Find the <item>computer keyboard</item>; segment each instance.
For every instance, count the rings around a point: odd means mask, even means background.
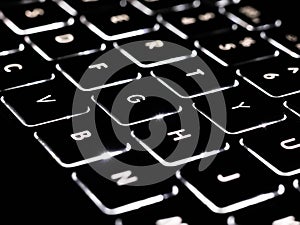
[[[5,0],[0,2],[0,105],[2,170],[1,179],[2,220],[7,224],[75,223],[115,225],[139,224],[152,225],[218,224],[223,225],[246,225],[250,224],[291,225],[300,224],[300,138],[298,130],[300,125],[299,80],[300,36],[297,24],[299,14],[295,1],[215,0],[34,0],[13,1]]]

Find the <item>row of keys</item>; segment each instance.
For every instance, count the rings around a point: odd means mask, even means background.
[[[197,41],[196,46],[205,53],[224,66],[233,65],[251,61],[252,60],[263,59],[273,57],[277,54],[273,46],[261,39],[258,35],[239,30],[209,37],[209,40],[204,38]],[[87,28],[81,24],[77,24],[70,26],[64,28],[32,35],[25,38],[25,41],[29,44],[44,58],[49,61],[82,54],[87,54],[91,51],[101,50],[105,50],[106,46],[96,35]],[[148,54],[158,52],[164,49],[164,45],[163,41],[153,39],[155,40],[151,43],[145,42],[144,48],[150,50]],[[162,28],[157,31],[142,37],[152,39],[166,32],[165,29]],[[167,57],[171,58],[182,56],[184,54],[176,53],[177,55]],[[236,55],[243,55],[245,58],[236,58]],[[185,55],[190,55],[193,53],[185,53]],[[159,58],[159,53],[155,55]],[[86,41],[87,37],[90,41]],[[165,60],[166,59],[160,59],[160,61]],[[232,36],[236,37],[233,40]]]
[[[258,57],[262,59],[270,57],[270,60],[265,60],[238,67],[237,74],[241,76],[252,85],[272,97],[282,97],[298,93],[298,89],[296,83],[298,70],[297,61],[285,67],[281,66],[282,64],[276,63],[287,59],[279,56],[273,48],[258,38],[247,37],[243,32],[236,31],[245,42],[236,48],[232,47],[237,45],[227,43],[216,47],[217,44],[205,47],[199,46],[200,49],[223,65],[227,65],[224,59],[228,62],[232,59],[236,59],[236,56],[245,53],[246,58],[238,63],[237,64],[248,62],[255,58],[256,62]],[[63,34],[65,30],[56,30],[51,37],[49,34],[39,34],[26,39],[38,53],[46,59],[50,60],[70,57],[83,54],[87,56],[76,57],[68,60],[61,61],[56,67],[65,72],[67,78],[78,83],[81,77],[81,73],[98,57],[103,54],[105,45],[101,44],[98,49],[92,49],[98,40],[95,35],[92,41],[86,42],[83,34],[87,34],[88,29],[81,25],[82,32],[78,32],[74,39],[62,38]],[[165,55],[161,54],[167,45],[160,41],[149,42],[145,41],[138,47],[133,48],[129,45],[123,46],[116,46],[122,54],[126,56],[131,60],[135,59],[134,61],[138,66],[147,67],[162,65],[164,60],[175,58],[181,60],[193,55],[193,52],[188,50],[170,55]],[[14,56],[20,57],[19,62],[15,62],[9,57],[5,57],[6,59],[2,64],[5,73],[23,72],[26,66],[20,62],[30,54],[37,55],[27,48],[25,51],[20,52]],[[80,64],[81,68],[78,68],[78,75],[68,72],[68,66],[71,70],[74,64],[79,66],[76,62],[77,59],[86,63]],[[146,65],[142,63],[144,55],[150,56],[150,59],[157,58],[158,62]],[[18,80],[15,86],[24,85],[35,81],[30,79],[26,82],[27,77],[22,76],[25,80]],[[280,82],[280,89],[272,89],[273,82]],[[261,74],[257,74],[254,65],[258,66],[263,69]],[[120,53],[116,53],[114,57],[120,60],[125,59]],[[196,74],[199,68],[189,67],[191,73]],[[233,81],[229,79],[222,87],[233,85]],[[268,69],[270,64],[277,65],[278,68],[271,70]],[[261,48],[266,48],[262,52],[267,55],[259,55]],[[2,90],[15,87],[10,87],[4,84]],[[107,72],[107,62],[105,66],[101,70]],[[66,42],[62,43],[57,41],[59,37]],[[86,89],[95,88],[95,84],[92,88],[87,85]],[[214,54],[206,49],[213,49]],[[288,82],[283,85],[283,78]],[[104,83],[94,82],[100,86]],[[249,43],[250,47],[246,47],[246,43]],[[282,74],[289,74],[288,78]],[[89,37],[93,37],[92,31]],[[251,45],[248,39],[253,41]],[[164,75],[159,72],[158,76]],[[99,53],[90,54],[95,51]],[[223,40],[226,35],[222,35]],[[210,87],[211,90],[216,87]],[[11,80],[10,76],[7,81]],[[190,93],[193,95],[198,93]],[[251,75],[256,72],[256,75]],[[65,28],[70,29],[71,27]],[[134,50],[141,49],[138,51]]]
[[[89,26],[92,30],[105,40],[116,40],[121,38],[139,35],[143,33],[153,31],[155,23],[150,17],[149,19],[127,5],[126,7],[117,7],[120,11],[110,10],[108,15],[102,13],[99,19],[99,13],[88,13],[81,18],[82,22]],[[15,12],[14,7],[9,7],[1,13],[2,20],[15,32],[19,34],[30,34],[43,31],[56,29],[73,24],[75,19],[68,19],[67,15],[62,15],[61,18],[56,16],[64,13],[56,11],[60,9],[54,2],[37,2],[35,3],[27,4],[17,7],[20,13],[24,11],[24,16],[27,20],[21,19]],[[227,18],[222,18],[212,7],[210,10],[209,6],[202,7],[202,5],[195,9],[180,12],[165,14],[164,18],[158,19],[170,29],[174,31],[182,37],[190,37],[214,33],[224,32],[230,30],[232,25]],[[297,33],[289,31],[283,36],[284,33],[278,29],[273,29],[267,32],[266,38],[272,44],[293,56],[298,58]],[[272,23],[254,16],[261,16],[261,12],[252,6],[247,5],[247,1],[242,4],[226,6],[230,8],[239,8],[234,10],[253,20],[259,20],[259,27],[264,27]],[[78,4],[101,4],[98,2],[86,2],[78,1]],[[61,37],[68,42],[73,34]],[[227,47],[231,49],[237,44],[229,42]],[[50,15],[55,13],[57,21],[50,21],[54,17]],[[197,30],[197,33],[188,33],[193,30]],[[190,27],[201,27],[201,30],[196,29]],[[136,21],[143,21],[143,24],[136,23]],[[143,20],[138,20],[133,18],[140,18],[143,17]],[[135,21],[133,26],[131,26],[132,21]],[[107,20],[107,25],[103,22]],[[11,49],[17,49],[17,46]],[[235,17],[241,18],[240,15]],[[13,16],[10,12],[14,12]],[[234,21],[241,25],[238,21]],[[114,32],[118,29],[118,33]],[[132,27],[132,29],[127,28]]]
[[[184,95],[176,86],[164,81],[163,77],[175,80],[168,75],[174,73],[173,68],[171,67],[164,66],[150,72],[150,73],[161,85],[159,86],[168,89],[181,98],[194,98],[232,88],[235,94],[239,89],[243,90],[245,88],[239,88],[239,83],[233,79],[226,79],[221,83],[220,87],[218,83],[213,84],[208,82],[209,76],[205,75],[209,71],[202,71],[204,68],[195,68],[189,73],[181,73],[186,80],[184,90],[190,92],[188,95]],[[125,77],[121,71],[117,79],[112,78],[110,83],[106,83],[109,77],[102,76],[100,80],[99,80],[98,76],[93,76],[98,80],[90,79],[84,81],[79,84],[81,78],[80,75],[76,79],[76,74],[71,74],[67,72],[69,64],[69,69],[72,68],[72,64],[74,64],[74,59],[66,60],[66,64],[57,64],[56,66],[61,74],[75,85],[75,87],[79,87],[84,90],[85,91],[92,91],[106,87],[117,86],[113,89],[119,89],[121,84],[125,84],[135,80],[138,84],[141,77],[138,70],[124,73]],[[239,133],[242,131],[247,131],[262,125],[260,123],[264,121],[263,125],[266,125],[275,121],[280,121],[284,118],[283,114],[277,115],[273,118],[269,117],[272,113],[271,107],[267,106],[266,110],[262,110],[267,113],[265,117],[258,116],[261,120],[247,126],[243,123],[236,121],[236,117],[233,112],[233,120],[242,127],[235,127],[233,122],[231,124],[233,129],[225,130],[229,133]],[[3,66],[5,73],[19,77],[22,73],[36,74],[31,70],[32,68],[28,65],[23,65],[22,61],[22,57],[20,57],[20,62],[12,63],[8,63],[11,57],[7,56],[6,58],[8,61],[4,62]],[[16,79],[15,85],[11,87],[5,87],[5,82],[2,90],[8,90],[40,83],[46,82],[54,79],[55,75],[48,72],[48,75],[45,71],[45,76],[39,79],[32,77],[32,79],[29,75],[21,77],[25,80]],[[253,116],[252,112],[252,108],[257,108],[257,112],[265,107],[263,103],[261,106],[256,107],[248,102],[252,100],[242,99],[236,101],[236,105],[231,105],[227,112],[231,112],[231,109],[237,111],[236,109],[244,109],[242,112],[250,112]],[[251,65],[245,67],[246,69],[237,71],[246,81],[255,87],[257,87],[260,91],[265,93],[265,90],[261,89],[256,83],[251,80],[253,76],[250,75],[255,72],[246,70],[254,67]],[[110,67],[106,64],[99,64],[95,64],[95,68],[91,68],[92,71],[96,69],[96,71],[101,70],[107,72]],[[275,77],[274,73],[265,73],[259,77],[264,80],[269,81],[278,76],[278,73]],[[184,61],[180,64],[184,67],[191,69],[190,65],[195,63],[192,58]],[[130,61],[124,57],[117,51],[115,51],[120,58],[119,63],[124,59],[124,66],[131,63]],[[289,67],[285,70],[291,73],[292,78],[297,76],[292,75],[297,73],[297,67]],[[195,107],[203,116],[209,114],[198,107],[196,102]],[[212,122],[224,130],[225,125],[217,121]],[[156,115],[147,115],[144,117],[139,118],[135,121],[148,119]],[[42,69],[40,74],[43,74],[43,72],[46,67],[42,65],[46,63],[41,61],[41,65],[37,67]],[[195,84],[193,80],[195,78],[198,83],[199,84],[203,85],[199,88],[191,86]],[[294,81],[291,79],[285,86],[291,88]],[[298,89],[281,96],[285,96],[298,93]],[[30,53],[26,50],[22,52],[16,54],[25,56]],[[95,56],[90,55],[93,57],[86,56],[89,63]],[[6,80],[9,84],[13,80],[11,76]],[[219,72],[217,72],[217,79],[222,80]],[[117,120],[122,122],[121,116],[116,116]],[[106,104],[99,103],[105,108],[109,108]],[[180,62],[176,63],[173,63],[173,66],[179,66]],[[170,113],[177,110],[167,110],[166,113]],[[49,93],[41,97],[41,99],[50,95]],[[37,122],[38,124],[49,120],[45,120]],[[78,71],[84,72],[84,67]],[[35,122],[30,122],[27,124],[35,124]],[[83,89],[82,83],[86,82]],[[245,119],[250,116],[245,115]],[[248,72],[249,75],[243,75]],[[91,86],[91,85],[99,84],[96,86]],[[113,93],[111,90],[107,93]],[[230,93],[228,90],[225,94]],[[266,121],[268,117],[270,121]],[[232,97],[227,98],[232,100]],[[237,113],[240,115],[241,111]],[[82,57],[77,59],[81,60]],[[134,93],[130,94],[134,96]],[[197,101],[202,98],[198,98]],[[251,110],[245,110],[245,109],[251,109]],[[52,118],[51,120],[56,119]]]
[[[143,22],[143,25],[139,26],[136,22],[134,28],[128,29],[129,24],[130,20],[120,18],[120,21],[114,24],[118,27],[111,26],[112,20],[108,22],[110,26],[104,26],[103,19],[99,20],[97,13],[96,19],[93,23],[93,19],[88,14],[80,19],[86,25],[99,36],[103,39],[108,40],[114,40],[126,37],[134,36],[144,34],[148,32],[153,31],[159,27],[156,28],[155,22],[149,18],[149,26]],[[198,18],[200,22],[202,20],[209,28],[209,30],[202,30],[200,34],[203,35],[213,33],[224,32],[224,29],[226,26],[228,31],[231,30],[229,21],[226,23],[229,24],[222,27],[221,31],[210,23],[220,24],[220,20],[225,22],[225,19],[218,19],[214,18],[221,16],[216,13],[217,12],[207,11],[210,8],[204,8],[205,11],[201,13],[201,8],[196,8],[194,14],[197,13],[201,19]],[[57,34],[54,32],[50,32],[55,36],[49,38],[50,42],[54,40],[59,43],[74,43],[74,39],[76,39],[72,31],[74,29],[78,30],[76,25],[69,28],[68,27],[62,30],[57,31]],[[197,46],[200,46],[201,50],[208,54],[223,65],[229,65],[230,61],[226,60],[226,57],[221,57],[216,54],[205,46],[206,39],[196,41]],[[38,42],[36,43],[30,39],[34,39],[35,35],[31,36],[33,37],[27,38],[27,42],[35,46],[44,57],[50,60],[65,56],[53,56],[49,53],[45,52]],[[257,37],[253,37],[250,35],[238,41],[243,48],[247,47],[247,50],[251,45],[258,46]],[[238,45],[232,40],[228,40],[228,43],[219,44],[217,50],[227,51],[230,50],[236,52],[236,50],[240,50]],[[181,22],[172,22],[172,24],[180,23],[189,26],[193,25],[195,18],[193,17],[182,17],[180,16],[176,18],[181,18]],[[272,56],[272,52],[268,52],[268,48],[259,51],[265,55],[256,55],[250,57],[253,58],[264,58],[270,56]],[[283,50],[287,50],[277,42],[272,39],[268,39],[270,43]],[[175,18],[177,17],[171,14],[165,14],[166,18]],[[297,36],[291,34],[289,40],[294,37],[293,41],[296,41]],[[131,14],[139,18],[142,15],[135,14],[138,12],[132,12]],[[44,40],[43,34],[37,36],[37,40],[42,39]],[[115,33],[116,30],[120,31],[120,26],[124,28],[123,32]],[[184,11],[185,15],[192,14],[193,12]],[[100,46],[100,50],[104,48],[104,43],[98,45]],[[125,6],[128,7],[121,10],[130,11],[129,6]],[[220,36],[223,38],[226,40],[226,34]],[[101,17],[106,17],[106,14],[101,14]],[[287,52],[294,56],[296,53]],[[97,21],[102,21],[101,24],[97,24]],[[110,31],[111,27],[114,29],[112,33]],[[167,27],[168,22],[163,22]],[[89,48],[85,48],[85,51],[90,50]],[[178,30],[182,32],[183,27]],[[80,43],[84,43],[84,41],[77,41]],[[79,30],[84,30],[84,28],[79,28]],[[199,30],[197,29],[187,29],[190,30]],[[88,33],[92,36],[91,32],[86,32]],[[181,34],[186,35],[185,32]],[[114,13],[118,15],[118,12]],[[125,15],[124,13],[119,15]],[[240,32],[236,32],[235,35]],[[75,34],[78,36],[81,34]],[[96,37],[95,40],[93,43],[96,42]],[[75,53],[69,53],[71,55]],[[53,29],[58,29],[56,28],[50,28]],[[250,55],[248,54],[242,54],[245,55]],[[248,59],[242,60],[247,61]],[[6,20],[4,18],[4,23]],[[58,35],[60,33],[64,34]],[[176,27],[173,28],[177,29]]]
[[[9,28],[17,34],[22,35],[28,35],[49,30],[53,30],[72,25],[74,24],[74,18],[69,16],[64,10],[51,1],[39,2],[12,7],[3,8],[0,13],[0,17]],[[96,32],[102,34],[102,38],[106,40],[110,40],[123,38],[123,36],[129,35],[133,36],[144,33],[148,30],[154,29],[155,21],[151,18],[146,16],[130,5],[123,7],[112,7],[113,5],[109,9],[101,8],[96,12],[90,12],[82,16],[81,20],[88,24],[93,23],[91,26]],[[56,2],[61,5],[61,1]]]
[[[239,82],[237,86],[229,88],[223,92],[217,91],[204,96],[200,96],[190,101],[184,98],[180,102],[177,97],[170,92],[165,92],[166,86],[159,83],[154,77],[144,77],[137,80],[103,89],[99,97],[90,97],[92,93],[87,93],[83,95],[86,105],[79,104],[76,108],[72,104],[76,87],[71,84],[61,76],[57,76],[54,80],[27,88],[23,88],[18,91],[12,92],[1,98],[2,102],[21,123],[28,127],[35,127],[59,121],[82,116],[89,113],[92,106],[95,107],[120,126],[127,127],[141,124],[141,128],[145,122],[150,122],[155,121],[175,115],[180,115],[190,107],[199,117],[205,121],[201,124],[208,124],[214,128],[217,132],[231,134],[242,134],[254,130],[265,130],[266,127],[277,124],[284,124],[287,119],[285,110],[299,117],[299,107],[296,101],[288,100],[284,105],[279,105],[277,101],[272,101],[262,93],[256,92],[244,83]],[[298,149],[297,136],[292,136],[281,141],[282,146],[287,149]],[[169,131],[170,135],[174,131],[178,135],[183,133],[182,129],[186,130],[187,134],[191,135],[186,127],[177,127]],[[220,112],[221,102],[227,113],[227,124],[224,124],[224,115],[219,115],[213,112]],[[159,98],[150,97],[157,91],[168,94]],[[209,105],[216,108],[209,108],[206,98],[210,101],[215,102],[221,101],[215,106]],[[176,102],[175,108],[165,100],[168,99]],[[120,112],[117,107],[121,107],[124,109],[133,110],[126,113],[124,111]],[[165,137],[165,142],[172,141],[173,137]],[[135,136],[141,141],[139,132],[135,132]],[[156,156],[156,160],[161,160],[163,156]],[[209,150],[218,150],[216,145]],[[136,128],[143,133],[146,129]],[[116,74],[117,77],[122,74],[124,70]],[[125,147],[120,146],[116,148],[115,149],[125,149]],[[144,142],[145,146],[151,146],[148,142]],[[24,99],[20,105],[19,98]],[[146,148],[150,153],[153,149]],[[145,88],[145,81],[149,89]],[[115,96],[122,91],[122,95]],[[61,93],[67,91],[68,95]],[[117,100],[118,104],[112,102]],[[179,158],[174,161],[183,160]],[[242,95],[239,93],[248,93]],[[191,136],[197,136],[195,133]],[[174,122],[172,124],[178,124]]]
[[[250,86],[243,81],[234,79],[234,73],[228,73],[227,77],[222,76],[221,71],[214,70],[215,75],[217,80],[213,81],[209,70],[204,70],[205,67],[190,67],[191,64],[195,65],[196,59],[191,58],[184,61],[172,63],[171,66],[167,65],[161,66],[151,71],[145,71],[141,73],[140,69],[133,65],[126,67],[130,62],[127,58],[122,56],[116,49],[112,54],[119,57],[118,63],[124,66],[123,70],[118,71],[114,71],[114,64],[94,63],[88,70],[83,78],[78,74],[86,69],[82,65],[78,66],[78,73],[71,72],[72,66],[76,60],[86,59],[88,63],[97,55],[85,56],[78,58],[65,60],[55,66],[59,71],[53,74],[44,68],[49,68],[42,65],[46,62],[40,61],[41,66],[38,66],[41,70],[39,78],[35,77],[35,73],[30,66],[25,64],[21,61],[14,64],[9,62],[10,57],[6,58],[9,61],[3,63],[4,73],[11,76],[7,77],[7,81],[11,86],[12,75],[16,77],[15,82],[15,86],[8,88],[3,87],[3,90],[14,89],[53,80],[56,76],[59,81],[67,82],[73,88],[78,88],[86,92],[91,92],[102,89],[103,98],[107,102],[99,102],[103,107],[109,111],[113,102],[108,99],[114,100],[113,94],[116,94],[130,83],[138,88],[143,81],[147,76],[152,75],[153,86],[163,89],[159,92],[163,93],[164,89],[173,94],[181,99],[192,99],[195,103],[194,107],[201,114],[206,117],[209,113],[206,108],[202,108],[202,103],[208,95],[212,98],[219,95],[219,92],[224,91],[224,96],[227,109],[228,117],[232,112],[232,122],[229,123],[232,128],[225,129],[225,125],[218,121],[212,121],[228,133],[239,133],[243,131],[251,130],[255,127],[261,127],[273,121],[279,121],[285,117],[277,110],[282,107],[282,103],[275,105],[276,101],[272,102],[262,89],[254,90],[257,85],[253,81],[253,71],[246,69],[252,66],[245,67],[245,69],[237,72],[244,74],[243,78],[254,87]],[[135,89],[128,93],[121,102],[127,102],[126,98],[135,95],[143,96],[142,100],[149,95],[141,89]],[[258,76],[259,81],[269,82],[269,77],[273,74],[268,73]],[[294,87],[291,84],[295,83],[293,71],[287,70],[292,78],[287,82],[286,87]],[[148,119],[155,116],[155,111],[153,115],[142,115],[136,119],[136,121]],[[187,73],[174,68],[173,66],[192,69]],[[113,115],[123,124],[122,115]],[[157,110],[166,113],[170,113],[177,110]],[[44,96],[40,96],[37,100],[42,99],[52,93],[45,93]],[[177,79],[172,77],[173,73],[181,74]],[[243,118],[248,118],[249,125],[247,125],[243,122]],[[176,85],[179,81],[184,84],[180,88]],[[23,95],[30,96],[30,93],[25,94],[28,89],[24,89]],[[43,90],[51,90],[51,83],[48,88],[43,88]],[[293,94],[299,93],[299,90],[294,90]],[[22,54],[26,55],[26,51],[15,54]],[[252,122],[249,118],[257,118]],[[103,71],[102,77],[97,76]],[[17,79],[21,75],[23,80]],[[256,94],[261,101],[257,101]],[[23,76],[26,72],[30,75]],[[46,121],[46,119],[38,122],[39,123]],[[111,72],[115,76],[109,76]],[[245,95],[241,95],[237,93],[245,93]],[[40,90],[35,93],[42,93]],[[30,125],[36,122],[29,122]],[[270,104],[265,104],[265,102],[270,102]],[[274,114],[275,110],[279,114]],[[237,121],[238,117],[242,121]],[[40,76],[45,73],[44,77]],[[285,86],[281,88],[284,90]]]

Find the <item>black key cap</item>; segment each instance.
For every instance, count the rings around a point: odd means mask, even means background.
[[[130,42],[131,39],[118,40],[114,45],[122,54],[130,59],[134,63],[140,67],[145,68],[150,68],[162,65],[180,61],[187,59],[187,58],[196,57],[197,53],[193,44],[186,41],[180,38],[173,34],[163,26],[160,26],[158,30],[144,35],[139,36],[134,38],[134,42]]]
[[[9,7],[2,9],[3,19],[4,23],[13,31],[17,34],[22,35],[26,35],[41,32],[43,31],[56,29],[73,24],[75,20],[72,18],[63,10],[54,3],[50,1],[45,2],[37,2],[33,3],[23,4],[16,6]]]
[[[300,173],[300,167],[297,159],[299,158],[300,154],[300,138],[298,129],[300,124],[298,118],[295,119],[291,117],[285,121],[279,124],[272,126],[268,127],[264,130],[261,130],[254,133],[250,134],[240,141],[241,145],[246,149],[263,164],[271,170],[278,175],[283,176],[292,176]]]
[[[239,69],[235,72],[239,75],[242,76],[244,80],[268,96],[274,98],[280,98],[296,94],[300,92],[299,82],[300,80],[298,74],[300,74],[299,67],[300,69],[300,65],[298,60],[289,60],[284,56],[279,56],[271,59],[255,62],[239,66]]]
[[[169,92],[163,86],[159,85],[155,79],[151,77],[142,77],[141,73],[137,72],[136,66],[133,65],[121,70],[110,79],[112,79],[125,71],[124,73],[137,75],[137,79],[129,83],[122,84],[113,86],[113,87],[102,89],[99,95],[92,98],[95,103],[103,110],[117,123],[122,126],[129,126],[152,120],[156,120],[165,116],[176,114],[182,110],[182,108],[179,104],[174,106],[169,103],[167,99],[171,99],[174,100],[174,96]],[[129,113],[131,114],[129,118]]]
[[[234,146],[234,149],[218,154],[216,157],[206,169],[201,169],[196,162],[187,165],[177,173],[177,178],[203,203],[212,211],[219,214],[231,213],[244,208],[278,197],[285,193],[285,186],[279,183],[277,176],[262,165],[257,162],[255,158],[238,146]],[[257,180],[261,181],[258,184]]]
[[[283,27],[277,29],[273,29],[262,33],[261,36],[265,39],[267,40],[273,45],[286,53],[295,58],[300,58],[300,34],[298,30],[294,28],[293,27],[289,28],[283,26]]]
[[[59,29],[32,35],[25,37],[25,41],[33,47],[42,57],[48,61],[50,61],[78,55],[82,55],[105,49],[106,45],[102,42],[100,38],[82,24],[79,23],[74,25]]]
[[[215,62],[208,65],[198,57],[194,57],[182,61],[156,67],[151,70],[151,75],[156,78],[159,83],[167,88],[179,97],[186,99],[194,98],[215,92],[221,91],[235,86],[235,78],[234,74],[230,71],[225,69],[221,66]]]
[[[72,118],[72,120],[64,120],[42,126],[38,128],[34,134],[34,136],[57,163],[61,166],[67,168],[72,168],[95,162],[99,162],[127,152],[131,149],[131,145],[128,143],[124,145],[116,141],[111,138],[107,138],[102,141],[107,142],[114,142],[114,147],[112,150],[108,149],[103,145],[101,146],[98,140],[97,132],[92,129],[89,124],[93,117],[89,111],[88,113],[83,115]],[[106,131],[105,123],[103,122],[99,124],[101,128],[98,133],[105,133]]]
[[[266,41],[260,38],[259,34],[249,32],[242,30],[238,29],[237,31],[228,32],[223,34],[213,36],[206,38],[199,39],[195,43],[196,47],[200,48],[203,52],[224,66],[229,66],[236,65],[247,62],[260,60],[273,57],[277,54],[276,49]]]
[[[101,9],[104,10],[107,6],[108,8],[112,6],[116,7],[120,6],[120,2],[124,0],[62,0],[55,0],[59,5],[71,15],[74,16],[80,14],[84,14],[84,13]]]
[[[219,14],[215,8],[210,7],[203,5],[195,9],[186,10],[182,12],[176,12],[164,14],[158,18],[163,24],[175,33],[181,37],[185,39],[190,38],[196,38],[208,35],[212,35],[216,33],[221,33],[232,30],[233,23],[224,16]]]
[[[46,82],[54,79],[55,75],[53,73],[55,69],[44,60],[35,52],[28,47],[25,50],[9,55],[1,57],[0,66],[0,92],[11,90],[23,87],[29,86]]]
[[[0,23],[0,31],[2,35],[0,46],[0,56],[4,56],[10,54],[20,51],[24,50],[24,46],[16,36],[16,35],[9,30],[1,21]],[[0,14],[0,19],[1,17],[1,12]]]
[[[222,92],[219,92],[194,99],[195,103],[194,106],[197,111],[203,116],[226,133],[233,135],[239,134],[260,128],[263,128],[269,125],[280,122],[286,119],[286,115],[282,112],[280,103],[267,97],[253,88],[244,83],[240,82],[237,87],[231,88]],[[215,119],[210,117],[210,111],[206,105],[205,107],[205,96],[213,102],[215,102],[214,98],[220,97],[220,95],[224,97],[224,102],[219,104],[225,104],[227,111],[227,118],[219,119]],[[223,105],[219,105],[220,108]]]
[[[187,103],[182,105],[183,111],[178,113],[177,115],[166,116],[163,120],[153,121],[148,124],[146,123],[136,125],[131,127],[133,137],[139,144],[138,149],[142,149],[145,151],[164,167],[160,171],[169,170],[178,170],[186,164],[196,161],[200,164],[204,160],[211,156],[215,156],[224,151],[230,151],[230,144],[223,139],[224,135],[219,129],[212,127],[210,123],[202,118],[200,120],[193,110],[191,105],[191,101],[187,101]],[[163,129],[165,123],[166,128]],[[151,136],[147,133],[150,132]]]
[[[136,9],[127,3],[126,7],[113,7],[108,10],[101,10],[93,12],[87,13],[83,16],[80,17],[81,22],[85,24],[104,40],[111,41],[117,40],[121,39],[140,35],[154,31],[156,26],[156,22],[154,18],[146,16],[141,12]]]
[[[143,12],[148,15],[153,15],[157,13],[160,13],[168,11],[180,11],[185,10],[189,8],[194,8],[199,6],[201,1],[197,0],[185,0],[187,1],[181,0],[130,0],[130,3],[139,9]]]
[[[279,26],[281,25],[281,21],[275,18],[270,17],[270,19],[267,13],[270,6],[270,5],[261,3],[256,1],[247,0],[243,0],[238,4],[233,4],[229,5],[224,8],[221,8],[220,12],[226,15],[229,19],[250,31],[259,30],[263,30],[268,29],[272,27]]]
[[[57,77],[54,80],[37,85],[25,88],[19,89],[13,92],[8,93],[4,96],[2,96],[1,100],[2,102],[24,126],[30,127],[34,127],[53,122],[65,119],[69,119],[75,116],[81,115],[86,113],[89,111],[89,107],[83,103],[82,107],[78,107],[78,111],[72,110],[73,98],[75,91],[72,85],[67,82],[67,80]]]
[[[88,166],[81,167],[77,172],[72,174],[72,179],[95,204],[102,212],[108,215],[117,215],[135,210],[140,208],[145,207],[166,201],[170,198],[176,196],[178,193],[178,188],[175,184],[176,180],[172,178],[157,184],[145,186],[133,186],[136,182],[143,179],[148,179],[139,176],[138,171],[123,170],[122,168],[115,168],[113,167],[109,168],[111,162],[105,163],[98,162],[93,164],[93,169]],[[106,170],[106,175],[100,172],[101,173],[95,171]],[[106,179],[102,176],[106,176]]]
[[[119,76],[115,76],[115,78],[113,81],[107,82],[110,77],[120,69],[128,65],[132,64],[132,62],[124,56],[116,49],[111,49],[108,53],[98,52],[92,54],[74,57],[67,59],[59,61],[56,67],[60,72],[63,75],[79,89],[83,91],[92,91],[115,85],[119,83],[127,83],[134,80],[138,76],[135,74],[125,72]]]

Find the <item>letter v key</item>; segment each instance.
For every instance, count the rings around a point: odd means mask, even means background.
[[[57,100],[55,99],[48,99],[52,97],[51,95],[48,95],[36,101],[38,103],[45,103],[54,102]]]

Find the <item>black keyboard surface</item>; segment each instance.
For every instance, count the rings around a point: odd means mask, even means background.
[[[192,225],[207,224],[230,225],[293,225],[300,224],[300,70],[300,32],[297,23],[300,18],[296,1],[220,0],[46,0],[11,1],[0,1],[0,65],[1,179],[2,220],[7,224],[30,223],[128,225],[132,224],[159,225]],[[173,151],[183,143],[195,149],[183,148],[181,154],[173,156]],[[155,182],[149,181],[165,173],[171,174]],[[99,171],[108,174],[110,179],[99,175]],[[211,142],[211,134],[221,138]],[[155,164],[155,170],[143,172]],[[190,121],[183,126],[182,118]],[[122,109],[115,107],[116,103],[122,105]],[[122,166],[114,167],[117,160]]]

